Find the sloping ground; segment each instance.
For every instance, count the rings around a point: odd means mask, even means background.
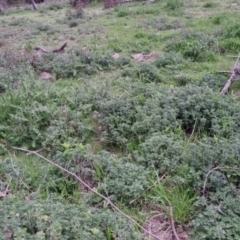
[[[238,80],[233,83],[226,96],[221,96],[220,91],[228,78],[240,49],[240,25],[238,19],[239,3],[226,1],[193,1],[168,0],[152,2],[131,2],[104,11],[101,3],[93,3],[85,8],[83,15],[70,8],[65,1],[39,5],[39,12],[33,12],[29,6],[8,9],[0,14],[0,199],[0,239],[104,239],[108,240],[161,239],[197,239],[239,239],[239,167],[240,152],[239,135],[240,131],[239,120],[240,113]],[[50,51],[67,42],[67,47],[57,54]],[[35,47],[42,48],[50,52],[35,51]],[[16,148],[32,151],[26,154]],[[46,158],[52,160],[55,166],[46,162]],[[96,191],[103,196],[95,195]]]

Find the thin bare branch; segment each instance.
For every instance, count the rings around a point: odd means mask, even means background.
[[[240,170],[240,168],[227,167],[228,166],[224,167],[215,167],[209,170],[207,174],[206,175],[204,182],[202,193],[205,198],[206,186],[208,178],[212,172],[216,171],[217,170],[222,170],[229,169],[236,170]]]
[[[221,91],[220,94],[223,95],[227,92],[228,89],[231,85],[234,80],[235,82],[236,76],[239,76],[240,74],[240,67],[238,66],[239,67],[235,67],[230,77],[224,87]]]
[[[57,53],[62,51],[66,48],[64,47],[67,47],[67,42],[64,43],[64,44],[57,48],[52,50],[47,50],[39,46],[34,47],[34,50],[43,52],[44,53],[51,53],[49,52]]]
[[[9,186],[12,179],[12,177],[10,177],[9,184],[7,185],[5,190],[3,191],[5,192],[0,192],[0,197],[6,197],[9,190]]]
[[[225,57],[234,58],[238,58],[239,56],[228,55]]]
[[[97,195],[103,199],[110,204],[112,208],[116,210],[123,216],[131,222],[140,228],[145,234],[149,234],[149,235],[158,240],[161,240],[161,238],[150,232],[144,228],[133,219],[122,211],[108,198],[98,192],[92,188],[86,183],[78,176],[74,173],[66,169],[50,160],[46,158],[40,154],[38,152],[29,150],[22,148],[16,147],[12,147],[13,149],[36,155],[37,156],[49,163],[60,169],[68,174],[72,176],[76,179],[90,191]]]
[[[240,54],[239,54],[236,61],[235,60],[234,69],[237,67],[240,56]]]
[[[218,167],[214,167],[216,168],[213,168],[209,171],[208,172],[205,178],[202,192],[204,197],[205,197],[205,193],[207,181],[210,174],[216,170],[221,169]]]
[[[232,71],[218,71],[218,73],[227,73],[232,74]]]
[[[174,208],[170,207],[170,214],[171,222],[172,230],[176,240],[180,240],[179,236],[178,235],[176,230],[174,221],[173,216],[173,209]]]

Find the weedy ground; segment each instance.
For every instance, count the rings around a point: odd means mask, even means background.
[[[149,3],[137,1],[120,5],[104,11],[101,3],[93,2],[84,9],[84,13],[75,11],[64,1],[41,4],[38,11],[33,11],[29,5],[19,5],[0,12],[0,200],[0,239],[103,239],[112,240],[153,239],[127,220],[106,202],[96,196],[70,176],[32,154],[28,155],[12,149],[18,147],[35,151],[81,177],[89,185],[107,197],[148,231],[164,239],[174,239],[173,222],[179,239],[237,239],[239,235],[239,169],[240,154],[239,143],[240,125],[239,82],[234,82],[226,96],[220,96],[219,92],[227,80],[232,69],[240,50],[240,24],[238,20],[240,2],[227,0],[218,1],[176,0],[166,0]],[[43,53],[33,49],[38,46],[50,51],[65,43],[69,44],[63,53]],[[44,72],[51,74],[51,79],[43,79],[39,76]]]

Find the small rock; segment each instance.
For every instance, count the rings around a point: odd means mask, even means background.
[[[41,72],[40,77],[41,78],[47,80],[52,79],[53,78],[51,74],[47,72]]]

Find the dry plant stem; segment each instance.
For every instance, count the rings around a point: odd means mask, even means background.
[[[164,179],[168,172],[165,172],[161,177],[161,178],[156,181],[150,186],[146,189],[141,192],[138,196],[129,202],[129,204],[132,204],[137,200],[142,197],[143,194],[147,191],[154,187],[157,183],[163,179]]]
[[[240,67],[238,66],[237,66],[240,56],[239,54],[236,61],[235,60],[234,68],[230,77],[224,87],[221,91],[220,94],[223,95],[227,92],[228,89],[231,85],[234,80],[235,82],[236,76],[240,75]]]
[[[219,167],[214,167],[216,168],[212,168],[207,174],[205,178],[205,179],[202,192],[204,197],[205,197],[205,193],[207,181],[210,174],[214,171],[220,169]]]
[[[31,0],[31,3],[35,11],[39,10],[38,9],[36,4],[34,0]]]
[[[12,147],[13,149],[25,152],[31,154],[33,154],[37,156],[51,164],[60,169],[68,174],[72,176],[76,179],[82,184],[90,191],[97,195],[103,199],[111,205],[113,209],[117,210],[118,212],[131,222],[138,226],[145,234],[149,234],[150,235],[154,238],[158,240],[161,240],[161,238],[155,235],[148,231],[139,224],[133,219],[120,210],[115,204],[113,204],[111,200],[98,192],[92,188],[87,184],[79,177],[74,173],[64,168],[48,159],[43,156],[37,152],[21,148],[17,147]]]
[[[177,233],[174,222],[173,215],[173,209],[174,208],[170,207],[170,214],[171,222],[172,230],[174,234],[176,240],[180,240],[180,239]]]
[[[210,174],[215,171],[218,170],[230,169],[239,170],[240,168],[226,167],[215,167],[211,169],[210,169],[206,175],[204,182],[202,193],[205,199],[205,194],[207,181]]]
[[[10,183],[11,183],[12,177],[10,177],[9,183],[6,187],[6,188],[4,192],[0,192],[0,197],[6,197],[7,195]]]
[[[235,79],[236,75],[235,71],[233,71],[232,75],[230,77],[224,87],[221,91],[220,94],[223,95],[227,92],[228,88],[230,87],[232,83]]]
[[[239,62],[240,55],[240,54],[239,54],[235,63],[234,68],[234,70],[237,66],[238,60]]]
[[[238,58],[239,56],[228,55],[225,57],[234,58]]]
[[[218,71],[218,73],[227,73],[232,74],[232,71]]]
[[[41,51],[44,53],[51,53],[49,52],[57,53],[63,51],[66,46],[67,46],[67,42],[66,41],[63,45],[58,48],[55,49],[50,51],[46,50],[43,48],[39,46],[35,47],[34,46],[34,50]]]

